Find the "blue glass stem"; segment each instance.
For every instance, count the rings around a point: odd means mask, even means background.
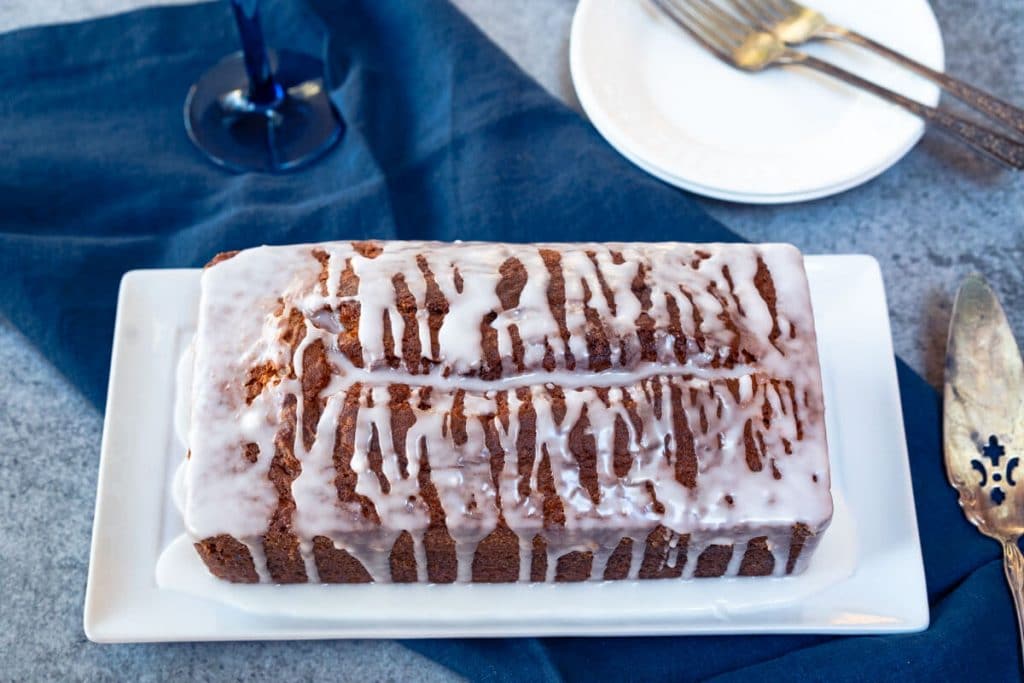
[[[272,107],[284,97],[283,89],[275,81],[268,57],[262,30],[260,24],[257,0],[230,0],[240,36],[249,83],[247,97],[251,104],[267,107]]]

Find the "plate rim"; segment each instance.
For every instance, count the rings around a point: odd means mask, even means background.
[[[117,595],[108,602],[97,582],[101,565],[105,567],[104,545],[114,516],[122,513],[117,522],[123,523],[132,506],[118,496],[112,496],[111,482],[117,474],[116,433],[123,426],[113,417],[126,401],[138,402],[127,381],[134,379],[126,364],[129,298],[136,297],[156,279],[193,276],[199,269],[181,269],[130,271],[123,277],[119,293],[109,388],[108,410],[105,416],[83,618],[84,633],[94,642],[143,642],[406,637],[604,636],[608,635],[818,633],[846,634],[914,632],[928,627],[929,615],[923,563],[902,416],[889,321],[880,266],[873,257],[862,255],[807,256],[809,269],[841,263],[877,283],[882,296],[873,302],[885,324],[879,331],[889,361],[884,369],[886,395],[895,399],[896,410],[891,417],[900,437],[890,456],[899,461],[903,495],[894,504],[910,527],[911,536],[903,540],[901,551],[911,553],[913,565],[901,568],[916,595],[910,596],[889,623],[824,627],[819,623],[782,622],[741,629],[727,623],[704,625],[697,629],[684,618],[680,624],[649,624],[611,627],[604,623],[593,625],[575,623],[507,624],[491,627],[477,625],[368,623],[359,625],[256,615],[177,593],[172,595],[157,588],[150,559],[135,552],[136,566],[114,566],[112,571],[124,573]],[[218,628],[182,626],[180,611],[195,613],[196,623],[212,620]],[[130,524],[158,527],[160,521],[139,514],[127,516]],[[132,574],[147,574],[145,581],[127,581]],[[167,430],[174,433],[169,414],[163,417]],[[161,624],[160,616],[179,615],[177,625],[172,618]],[[855,574],[836,585],[852,584]],[[159,516],[163,501],[153,506]],[[164,496],[171,495],[167,484]]]
[[[857,187],[874,179],[896,164],[914,148],[924,135],[926,128],[924,121],[918,120],[915,130],[898,148],[874,165],[867,166],[843,181],[814,188],[782,192],[759,193],[738,191],[710,186],[681,175],[643,158],[630,148],[626,133],[609,119],[583,68],[583,41],[581,37],[586,25],[585,20],[592,7],[600,4],[599,0],[578,0],[571,23],[569,41],[569,71],[575,94],[585,115],[601,136],[621,155],[645,172],[667,183],[701,196],[737,203],[768,205],[805,202],[838,194]],[[927,9],[936,30],[939,61],[938,71],[943,71],[945,63],[945,46],[940,25],[928,0],[920,0]],[[922,104],[935,106],[940,102],[941,88],[929,83],[929,96],[921,99]]]

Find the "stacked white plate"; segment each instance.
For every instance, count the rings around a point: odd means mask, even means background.
[[[746,203],[777,203],[802,201],[834,194],[868,181],[896,163],[920,138],[925,127],[918,118],[869,94],[801,66],[778,68],[754,74],[739,71],[718,60],[646,0],[580,0],[571,31],[570,62],[572,77],[581,105],[596,128],[619,152],[646,171],[671,184],[705,196]],[[941,35],[934,15],[925,0],[813,0],[812,5],[835,23],[852,28],[941,71],[944,59]],[[799,48],[845,67],[866,78],[927,104],[938,103],[938,87],[861,48],[829,41]]]

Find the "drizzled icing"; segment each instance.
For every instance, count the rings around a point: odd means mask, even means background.
[[[418,580],[427,580],[423,537],[431,521],[419,470],[425,461],[457,553],[457,580],[469,581],[476,546],[503,521],[520,538],[520,580],[528,580],[535,535],[547,541],[547,580],[553,580],[558,558],[572,551],[592,552],[591,578],[600,578],[620,539],[632,538],[629,577],[638,574],[647,535],[659,524],[672,532],[666,565],[675,566],[685,541],[684,577],[694,574],[697,555],[711,544],[735,545],[726,574],[737,574],[747,539],[766,535],[777,573],[784,573],[792,526],[800,522],[816,533],[826,527],[832,511],[817,354],[807,285],[799,252],[786,245],[605,244],[520,245],[471,243],[382,242],[372,245],[340,242],[246,250],[204,271],[195,349],[185,518],[188,530],[197,540],[228,533],[250,547],[261,580],[270,581],[260,541],[280,500],[269,475],[286,397],[296,396],[295,457],[302,468],[289,486],[295,509],[291,521],[309,580],[317,581],[312,539],[324,536],[360,560],[375,581],[390,581],[389,552],[403,530],[412,535]],[[338,449],[345,453],[356,483],[344,498],[339,491]],[[306,361],[319,357],[326,366],[327,378],[304,377]],[[553,495],[562,511],[545,515],[545,498]],[[400,409],[408,430],[398,435],[392,423]],[[354,414],[350,430],[338,430],[345,414]],[[493,478],[492,456],[502,458]],[[409,387],[396,401],[392,389]],[[304,385],[317,391],[304,401]]]

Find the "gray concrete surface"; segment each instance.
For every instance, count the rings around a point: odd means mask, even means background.
[[[368,641],[100,646],[89,643],[80,628],[102,419],[7,322],[0,320],[0,452],[5,460],[0,492],[0,680],[186,680],[277,679],[277,665],[288,661],[288,678],[372,681],[399,680],[436,681],[454,679],[452,673],[392,642]],[[744,206],[701,199],[708,210],[750,240],[792,241],[808,253],[869,253],[879,259],[886,277],[896,351],[934,384],[941,382],[941,357],[951,296],[959,279],[972,269],[986,274],[1002,297],[1019,337],[1024,336],[1024,175],[1004,173],[932,133],[901,162],[873,182],[838,196],[804,204],[773,207]],[[935,0],[933,4],[945,37],[948,71],[1024,103],[1024,4],[1017,0],[987,0],[981,3]],[[550,91],[577,107],[567,69],[567,35],[575,0],[454,0],[457,5]],[[152,3],[128,0],[0,0],[0,32],[27,25],[82,19]]]

